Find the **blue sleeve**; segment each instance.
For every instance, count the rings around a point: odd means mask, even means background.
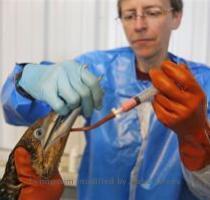
[[[51,110],[51,108],[45,103],[34,99],[28,98],[22,95],[17,91],[16,84],[16,78],[17,74],[22,72],[23,68],[23,65],[17,63],[13,71],[9,76],[3,86],[1,92],[1,102],[5,119],[7,123],[14,125],[28,126],[35,122],[37,119],[46,116]],[[51,63],[44,62],[42,64],[49,64]]]

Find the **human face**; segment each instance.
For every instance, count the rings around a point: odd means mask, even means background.
[[[170,36],[172,30],[177,29],[180,23],[182,14],[181,12],[173,12],[169,0],[123,0],[121,4],[122,17],[121,21],[128,41],[131,47],[134,51],[138,59],[149,59],[154,57],[158,57],[162,56],[163,57],[167,55],[168,48]],[[163,11],[161,15],[155,16],[150,15],[150,10],[156,8]],[[135,19],[127,21],[123,16],[129,16],[130,14],[136,16]]]

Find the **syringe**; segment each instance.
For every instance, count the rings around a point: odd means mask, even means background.
[[[124,102],[123,103],[120,107],[116,109],[112,109],[112,112],[116,115],[114,116],[119,117],[120,113],[127,112],[129,111],[140,104],[147,101],[150,101],[157,92],[157,90],[154,86],[150,86],[150,87],[146,89],[142,92],[128,100]]]
[[[98,127],[99,126],[103,124],[113,118],[118,117],[119,117],[121,113],[124,113],[130,111],[130,110],[144,102],[149,101],[150,101],[157,92],[157,90],[154,86],[150,86],[150,87],[146,89],[137,95],[128,100],[127,100],[121,104],[122,105],[118,108],[113,108],[111,112],[103,118],[94,124],[89,126],[78,128],[73,128],[69,131],[88,131]]]

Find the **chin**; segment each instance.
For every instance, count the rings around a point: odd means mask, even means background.
[[[138,46],[133,45],[132,48],[133,49],[135,53],[138,58],[147,59],[149,59],[153,57],[158,55],[160,53],[161,49],[156,47],[158,46],[156,45],[150,45]]]
[[[155,51],[147,50],[134,50],[135,53],[138,58],[147,59],[154,57],[156,54],[156,52]]]

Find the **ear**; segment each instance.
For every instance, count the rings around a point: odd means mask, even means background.
[[[181,22],[182,16],[183,13],[181,12],[173,12],[172,15],[172,21],[173,19],[172,27],[170,27],[174,30],[178,28]]]

